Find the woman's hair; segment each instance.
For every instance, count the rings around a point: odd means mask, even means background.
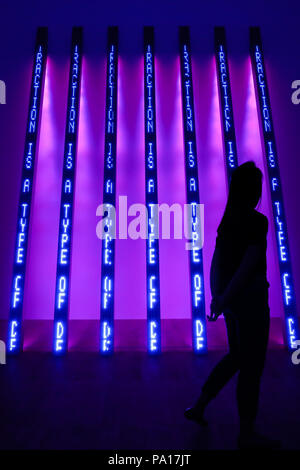
[[[232,174],[229,190],[228,198],[224,214],[219,227],[220,229],[227,217],[237,211],[246,214],[250,210],[254,210],[260,200],[262,191],[262,183],[263,175],[260,169],[255,164],[253,161],[248,161],[236,168]]]

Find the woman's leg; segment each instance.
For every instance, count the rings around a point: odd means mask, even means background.
[[[258,409],[260,383],[265,361],[269,334],[269,310],[268,306],[262,304],[261,306],[253,306],[252,309],[246,308],[240,313],[238,325],[238,333],[241,345],[240,352],[240,369],[237,387],[237,398],[241,429],[241,433],[253,432],[254,425]]]
[[[230,313],[226,313],[225,319],[228,337],[229,349],[229,353],[225,355],[213,369],[202,388],[201,394],[196,403],[192,408],[188,408],[185,412],[186,418],[197,422],[203,425],[207,424],[203,416],[204,410],[207,405],[219,392],[230,379],[239,369],[239,362],[238,358],[239,346],[238,342],[236,318]]]
[[[229,351],[212,370],[202,388],[202,391],[199,399],[200,403],[204,402],[206,406],[221,390],[239,369],[239,352],[240,348],[238,334],[236,317],[233,313],[229,312],[225,314],[225,320],[227,331]]]

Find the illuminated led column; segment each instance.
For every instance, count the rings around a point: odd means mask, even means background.
[[[290,350],[297,348],[296,341],[299,341],[299,328],[296,307],[294,284],[292,273],[290,252],[288,238],[287,226],[284,208],[282,191],[273,123],[271,111],[271,106],[263,54],[261,37],[259,28],[250,28],[250,51],[256,94],[261,133],[268,174],[269,183],[276,237],[284,307],[286,323],[286,335],[287,345]]]
[[[199,214],[196,208],[196,204],[200,204],[199,191],[197,157],[195,127],[194,108],[191,55],[189,27],[180,27],[179,31],[181,76],[182,104],[185,158],[186,187],[187,202],[193,209],[190,213],[190,220],[192,247],[189,251],[190,263],[191,291],[192,313],[192,326],[193,348],[196,353],[204,353],[207,349],[206,327],[205,316],[204,280],[203,271],[203,259],[202,248],[193,242],[199,238],[200,228],[199,230],[200,222]]]
[[[71,261],[72,239],[72,220],[73,222],[76,161],[79,114],[80,94],[82,59],[82,37],[83,33],[82,28],[75,27],[72,32],[71,55],[69,79],[67,109],[64,154],[60,210],[58,248],[55,300],[53,349],[55,354],[62,354],[66,352],[68,348],[68,320],[70,293],[70,281]]]
[[[106,96],[105,125],[104,173],[103,198],[103,205],[105,205],[105,223],[104,227],[105,235],[102,241],[101,293],[100,343],[100,352],[103,354],[112,354],[114,347],[114,272],[115,250],[115,213],[116,191],[116,152],[117,130],[117,89],[118,67],[118,27],[108,27],[107,57]]]
[[[48,32],[47,28],[38,28],[34,56],[28,115],[27,122],[24,154],[18,212],[15,252],[14,258],[12,287],[8,331],[8,343],[7,352],[10,354],[18,353],[22,348],[22,318],[25,282],[29,229],[35,166],[35,160],[38,144],[38,138],[40,123],[40,110],[42,106],[42,102],[47,56]]]
[[[232,98],[231,94],[230,77],[228,64],[225,28],[223,27],[215,27],[215,55],[217,71],[219,97],[221,120],[222,123],[223,145],[225,157],[225,163],[227,175],[227,184],[229,184],[233,170],[238,166],[236,140],[233,113]]]
[[[158,213],[156,209],[158,202],[157,177],[157,155],[156,132],[156,112],[155,89],[155,72],[154,49],[154,27],[144,27],[144,103],[145,125],[145,172],[146,204],[148,211],[148,237],[146,241],[147,290],[147,323],[148,353],[159,353],[161,349],[160,299],[159,253],[158,224]]]

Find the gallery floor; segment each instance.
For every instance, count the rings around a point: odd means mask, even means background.
[[[183,410],[193,402],[208,372],[222,354],[222,351],[211,351],[206,357],[195,357],[191,352],[169,352],[155,358],[140,352],[117,353],[112,357],[103,358],[94,353],[69,353],[65,358],[57,358],[45,353],[24,353],[17,358],[9,358],[6,365],[0,365],[0,406],[1,410],[0,449],[235,449],[238,429],[238,420],[235,402],[235,380],[228,384],[216,400],[207,408],[208,428],[202,429],[184,419]],[[283,449],[300,449],[300,435],[299,431],[300,409],[299,393],[300,387],[300,367],[292,364],[290,355],[286,351],[271,349],[268,353],[267,363],[263,379],[258,426],[261,431],[281,440]]]

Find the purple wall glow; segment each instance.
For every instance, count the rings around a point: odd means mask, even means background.
[[[71,31],[73,25],[82,25],[84,29],[84,48],[75,203],[70,313],[70,320],[86,320],[86,326],[80,321],[80,329],[70,326],[70,349],[91,342],[97,346],[100,310],[101,241],[96,238],[96,208],[102,201],[106,48],[106,31],[109,24],[119,25],[119,58],[117,162],[117,195],[128,195],[128,204],[144,202],[143,43],[142,29],[145,24],[155,25],[156,53],[157,134],[158,162],[158,195],[160,203],[185,203],[185,185],[178,45],[178,25],[190,24],[201,203],[205,204],[204,268],[206,305],[209,309],[209,268],[215,242],[216,230],[224,209],[226,198],[226,186],[213,43],[213,27],[220,24],[226,26],[239,163],[253,159],[266,175],[262,156],[252,76],[248,48],[248,26],[261,25],[289,232],[297,299],[300,303],[300,250],[298,241],[299,199],[299,141],[300,108],[291,103],[291,82],[299,78],[298,24],[287,8],[272,6],[272,18],[266,5],[257,0],[246,6],[234,1],[229,7],[219,0],[204,6],[192,0],[187,10],[185,2],[156,0],[146,7],[140,2],[134,2],[129,6],[118,0],[111,5],[88,1],[84,3],[52,0],[51,7],[30,0],[19,3],[17,16],[15,6],[6,2],[2,7],[0,22],[0,79],[6,82],[8,104],[0,106],[0,139],[1,151],[0,196],[3,226],[0,248],[0,320],[6,320],[8,315],[17,209],[34,41],[36,26],[45,25],[49,27],[49,50],[32,216],[24,308],[24,320],[47,320],[47,329],[42,326],[26,328],[25,350],[42,341],[51,345],[51,322],[53,318],[58,227]],[[116,240],[115,291],[116,347],[144,348],[145,342],[146,314],[146,241]],[[170,325],[162,333],[163,348],[191,346],[188,255],[184,248],[185,240],[160,240],[161,310],[163,325]],[[267,189],[265,183],[260,210],[269,217],[268,256],[268,275],[270,283],[271,317],[281,317],[283,312],[273,227]],[[219,327],[209,325],[208,340],[211,346],[223,341],[223,325],[221,321]],[[281,344],[280,326],[273,334],[274,341]],[[126,329],[119,324],[123,320],[130,326]],[[278,34],[279,24],[283,31]]]

